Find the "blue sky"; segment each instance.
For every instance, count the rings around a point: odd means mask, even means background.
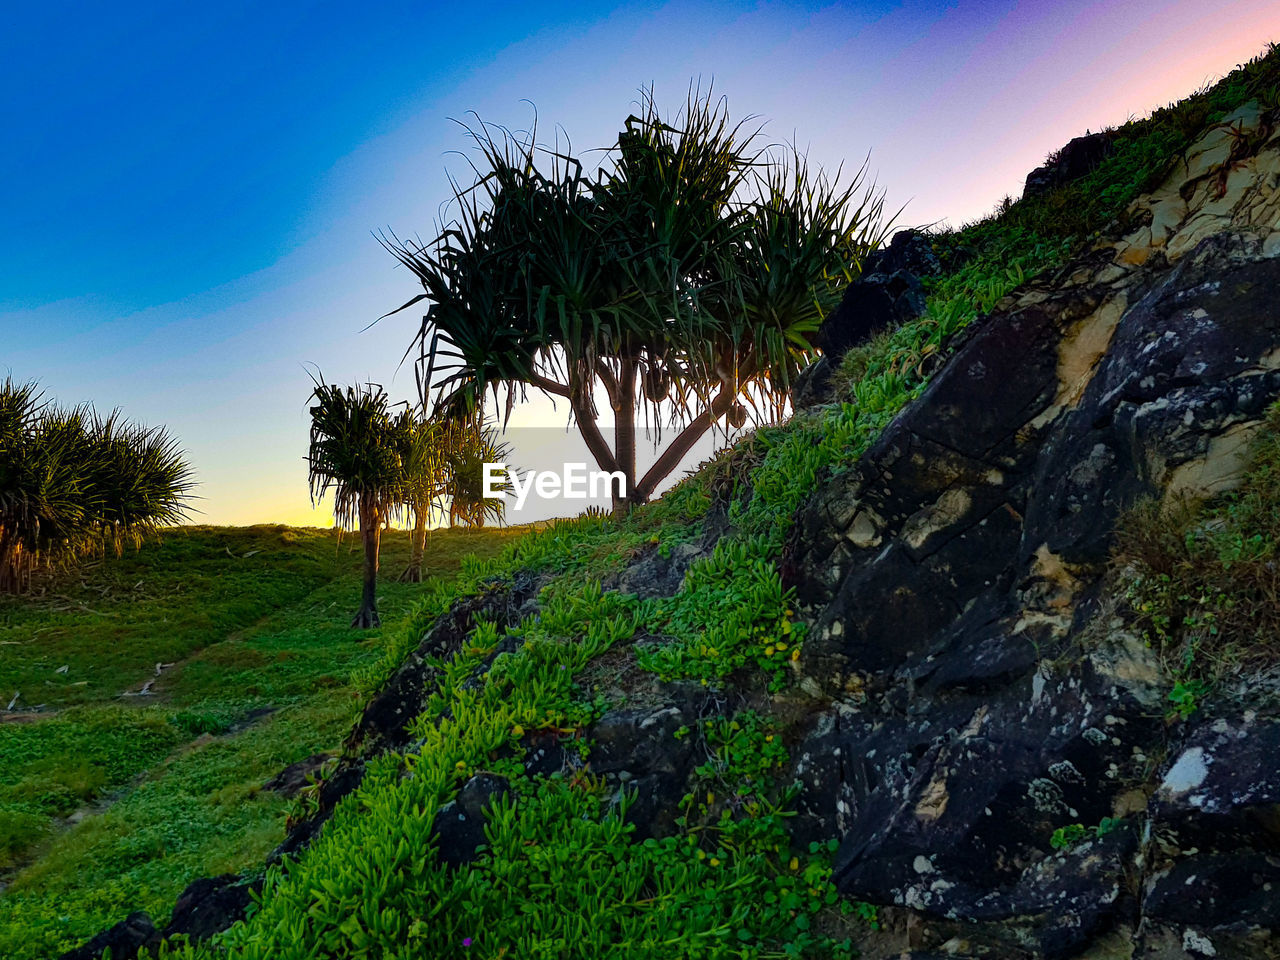
[[[580,148],[609,142],[642,86],[654,82],[660,102],[679,103],[691,79],[713,80],[736,114],[759,113],[776,139],[793,137],[828,168],[871,154],[871,164],[906,223],[969,221],[1019,189],[1026,172],[1070,136],[1147,111],[1215,78],[1280,35],[1280,12],[1272,2],[1233,0],[1210,5],[1179,0],[985,2],[512,4],[363,3],[39,4],[9,10],[0,39],[0,179],[0,372],[38,381],[63,402],[91,401],[173,429],[189,450],[202,484],[201,519],[213,522],[326,522],[309,509],[305,481],[307,362],[339,382],[373,378],[404,398],[413,390],[411,373],[395,369],[410,336],[408,319],[363,326],[414,293],[413,284],[370,235],[379,228],[430,235],[465,140],[451,119],[475,109],[487,120],[523,127],[537,107],[543,132],[561,124]],[[564,422],[544,403],[520,412],[525,424]]]

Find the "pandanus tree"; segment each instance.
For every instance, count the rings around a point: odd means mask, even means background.
[[[506,513],[504,499],[484,496],[484,463],[506,463],[510,451],[491,422],[483,416],[483,411],[458,418],[426,417],[408,408],[393,421],[392,429],[398,436],[401,450],[402,494],[405,509],[413,516],[410,563],[401,576],[401,581],[418,582],[422,581],[427,525],[437,515],[447,516],[450,527],[460,523],[481,528],[489,521],[500,521]],[[501,481],[495,488],[498,493],[511,489],[509,481]]]
[[[800,152],[761,144],[759,129],[730,123],[725,102],[693,92],[681,114],[667,121],[648,94],[593,173],[567,149],[539,147],[535,129],[523,138],[481,122],[468,130],[479,148],[473,185],[454,184],[456,218],[429,243],[405,242],[390,233],[381,242],[414,274],[425,290],[392,314],[426,300],[426,311],[410,349],[417,357],[419,390],[445,410],[475,410],[490,389],[510,407],[529,387],[564,401],[599,468],[626,476],[625,494],[615,507],[646,501],[709,428],[780,413],[799,369],[813,357],[812,335],[887,228],[882,221],[883,197],[861,166],[847,182],[811,166]],[[640,421],[674,432],[652,467],[640,477],[636,470],[637,427]],[[613,441],[602,430],[599,397],[612,408]]]
[[[116,411],[104,416],[85,405],[66,409],[46,400],[35,384],[17,384],[7,378],[0,386],[0,592],[20,592],[28,588],[35,569],[70,564],[88,556],[122,552],[126,543],[138,547],[147,535],[185,519],[193,480],[189,466],[176,441],[163,430],[129,423]]]
[[[505,500],[499,497],[486,497],[484,486],[484,463],[506,463],[510,454],[509,446],[503,442],[494,426],[482,414],[459,419],[441,422],[442,460],[445,466],[443,495],[447,505],[450,527],[462,522],[465,526],[482,527],[489,521],[501,521],[505,514]],[[502,480],[495,485],[496,493],[510,490],[510,481]]]
[[[423,575],[423,562],[428,524],[441,508],[440,501],[446,487],[447,465],[445,454],[446,427],[441,422],[421,416],[410,410],[404,410],[392,425],[393,432],[398,434],[401,453],[402,493],[405,508],[413,518],[410,561],[400,578],[403,582],[421,582]]]
[[[404,431],[391,410],[386,393],[380,386],[369,384],[345,387],[317,382],[311,396],[311,420],[308,459],[310,492],[314,504],[332,493],[335,521],[340,528],[359,530],[364,553],[361,604],[351,626],[360,629],[380,626],[376,597],[381,531],[390,520],[403,511],[405,500],[403,463]]]

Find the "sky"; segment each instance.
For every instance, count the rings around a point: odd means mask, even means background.
[[[659,104],[679,105],[691,81],[713,82],[735,116],[758,115],[773,140],[794,140],[825,168],[869,162],[901,224],[962,224],[989,212],[1006,194],[1019,195],[1026,173],[1073,136],[1147,113],[1224,74],[1280,37],[1280,6],[1272,0],[993,0],[945,2],[389,3],[278,2],[21,4],[6,11],[0,35],[0,374],[38,382],[62,403],[89,402],[168,429],[181,439],[199,480],[196,522],[330,524],[325,504],[312,508],[306,485],[307,405],[311,371],[337,382],[377,381],[399,400],[414,394],[412,370],[398,365],[417,325],[413,311],[364,328],[419,290],[373,237],[376,230],[431,237],[449,192],[446,170],[465,176],[467,142],[457,122],[473,111],[487,121],[523,129],[535,114],[548,137],[561,127],[579,149],[610,143],[644,87],[653,84]],[[567,411],[534,401],[515,412],[518,428],[565,428]]]

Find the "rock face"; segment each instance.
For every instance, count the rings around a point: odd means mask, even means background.
[[[1208,495],[1230,488],[1243,468],[1249,439],[1280,390],[1280,142],[1257,109],[1245,109],[1197,144],[1174,179],[1131,210],[1137,230],[1007,298],[971,335],[918,401],[900,415],[853,470],[822,485],[794,528],[786,568],[816,627],[804,650],[809,689],[833,702],[796,754],[805,834],[842,837],[836,868],[839,886],[848,896],[911,909],[939,947],[960,922],[974,956],[1081,956],[1107,930],[1124,929],[1125,957],[1280,956],[1280,795],[1276,790],[1280,721],[1255,714],[1168,725],[1158,663],[1109,612],[1099,589],[1116,518],[1140,496]],[[1257,154],[1228,161],[1232,124],[1261,136]],[[1089,826],[1076,845],[1059,851],[1050,843],[1056,827]]]
[[[919,317],[925,309],[925,295],[921,279],[941,273],[941,265],[927,234],[918,230],[901,230],[892,237],[889,244],[867,256],[861,276],[847,287],[840,303],[824,320],[814,339],[824,356],[804,370],[794,392],[793,401],[797,409],[828,400],[830,378],[840,360],[849,350],[870,340],[878,333]]]
[[[170,922],[163,932],[165,939],[180,934],[187,936],[191,942],[199,942],[207,939],[244,917],[254,894],[261,886],[260,882],[250,882],[235,874],[228,874],[217,877],[198,879],[189,885],[176,901]]]
[[[140,911],[131,914],[114,926],[101,932],[79,947],[63,954],[58,960],[98,960],[108,954],[114,960],[134,960],[140,952],[160,945],[160,935],[147,913]]]
[[[1081,178],[1093,171],[1113,150],[1113,135],[1105,131],[1090,134],[1072,139],[1046,164],[1033,170],[1026,178],[1023,195],[1024,199],[1041,194]]]
[[[489,808],[509,792],[509,785],[505,778],[489,774],[481,774],[471,778],[460,790],[456,798],[440,808],[435,818],[434,831],[440,860],[454,868],[474,859],[481,845],[485,843],[485,815]]]
[[[674,832],[679,799],[685,790],[695,761],[693,741],[675,737],[677,729],[694,724],[706,706],[706,696],[699,691],[688,696],[671,696],[663,706],[651,709],[627,709],[611,711],[592,727],[591,734],[595,745],[587,763],[593,772],[604,776],[617,793],[625,788],[633,796],[625,817],[635,828],[634,839],[641,840],[668,835]]]

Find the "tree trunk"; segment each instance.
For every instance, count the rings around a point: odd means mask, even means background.
[[[614,454],[609,448],[594,418],[594,414],[589,402],[571,400],[570,405],[582,436],[588,448],[600,469],[610,473],[620,469]]]
[[[21,558],[18,550],[18,546],[7,537],[0,533],[0,593],[20,593],[22,589],[20,562]]]
[[[425,548],[427,510],[414,507],[415,524],[411,536],[411,558],[408,566],[399,579],[403,582],[412,582],[417,583],[422,581],[422,561]]]
[[[643,502],[636,489],[636,446],[635,427],[636,405],[636,362],[630,359],[624,359],[621,366],[615,406],[615,456],[617,467],[625,476],[625,494],[621,500],[614,498],[614,513],[625,513],[632,505]]]
[[[359,510],[361,536],[364,548],[363,587],[361,607],[350,625],[358,630],[381,626],[376,603],[376,583],[379,564],[379,555],[381,524],[381,518],[375,505],[362,500]]]
[[[694,445],[714,423],[727,413],[736,398],[736,392],[726,384],[713,400],[709,407],[692,420],[674,439],[638,484],[639,502],[644,502],[652,495],[658,484],[670,474]]]

